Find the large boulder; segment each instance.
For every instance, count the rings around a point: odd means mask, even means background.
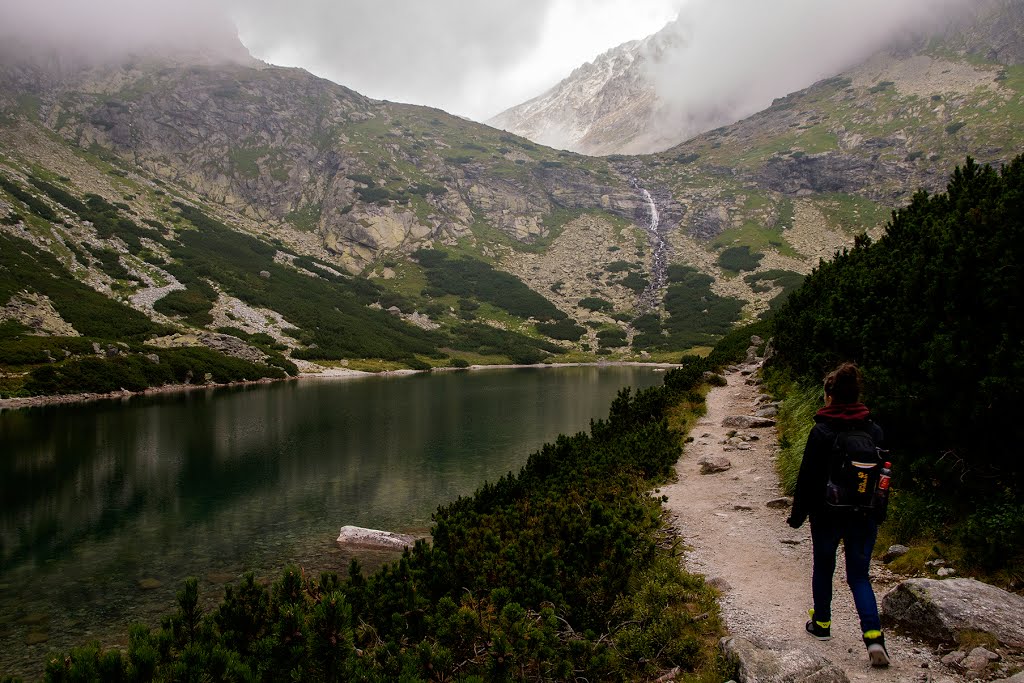
[[[740,429],[762,428],[775,426],[776,422],[772,419],[761,417],[738,415],[734,415],[723,418],[722,426]]]
[[[337,543],[343,546],[353,548],[388,549],[401,550],[406,547],[414,545],[416,539],[412,536],[385,531],[349,526],[343,526],[340,531]]]
[[[778,650],[759,648],[749,641],[739,637],[727,637],[720,640],[720,648],[727,657],[737,663],[739,668],[739,680],[745,683],[850,683],[844,671],[824,657],[812,651],[804,649]]]
[[[950,642],[957,642],[962,631],[976,631],[989,634],[1005,645],[1016,648],[1024,648],[1024,598],[973,579],[959,578],[946,580],[924,579],[911,579],[901,583],[883,598],[881,608],[883,618],[922,638]]]

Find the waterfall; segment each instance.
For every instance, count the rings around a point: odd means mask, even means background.
[[[640,306],[645,309],[655,309],[661,304],[661,292],[667,284],[667,271],[669,246],[666,238],[660,229],[660,217],[657,205],[652,195],[647,189],[640,186],[639,181],[634,178],[630,180],[636,189],[640,191],[649,208],[649,220],[645,230],[648,235],[649,243],[652,249],[650,282],[639,298]]]

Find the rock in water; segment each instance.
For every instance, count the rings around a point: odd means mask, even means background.
[[[882,599],[881,615],[920,637],[951,642],[957,641],[960,632],[967,630],[988,633],[1004,644],[1016,648],[1024,647],[1024,598],[984,583],[971,579],[960,578],[943,580],[927,579],[911,579],[901,583]]]
[[[352,526],[343,526],[340,531],[337,543],[346,547],[400,550],[415,543],[415,537],[409,535]]]

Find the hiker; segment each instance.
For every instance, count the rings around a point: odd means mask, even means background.
[[[835,464],[851,446],[846,445],[859,440],[860,446],[870,448],[873,452],[861,459],[877,458],[883,439],[882,429],[870,419],[868,408],[860,400],[862,380],[859,368],[854,363],[844,363],[826,376],[824,383],[825,406],[814,417],[815,424],[809,435],[800,468],[792,510],[787,522],[793,528],[799,528],[809,515],[813,548],[812,591],[813,605],[805,629],[815,638],[827,641],[830,637],[832,592],[838,545],[843,540],[845,550],[847,583],[852,591],[871,665],[878,667],[888,666],[889,660],[881,628],[876,598],[869,577],[869,566],[879,524],[884,518],[884,508],[879,511],[854,505],[836,506]]]

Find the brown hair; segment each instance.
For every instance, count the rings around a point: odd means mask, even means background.
[[[862,377],[861,372],[855,363],[844,362],[826,376],[824,382],[824,389],[827,396],[831,396],[835,403],[841,404],[858,403],[862,386]]]

